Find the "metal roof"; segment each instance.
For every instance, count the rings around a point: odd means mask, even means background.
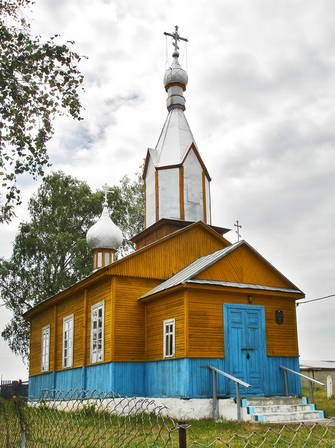
[[[217,281],[198,279],[191,280],[193,279],[191,279],[187,281],[187,283],[202,284],[207,284],[221,286],[252,289],[261,290],[282,292],[293,293],[300,293],[302,292],[298,289],[292,289],[276,287],[255,284],[241,283],[232,282],[224,281]]]
[[[333,360],[325,360],[315,361],[305,360],[301,360],[300,363],[300,369],[303,370],[335,370],[335,361]]]
[[[180,109],[172,109],[169,113],[165,122],[155,149],[150,151],[151,156],[156,167],[159,167],[171,165],[177,165],[181,163],[192,143],[196,146],[194,138],[189,125],[183,111]]]
[[[199,273],[206,268],[207,268],[226,255],[231,252],[244,243],[244,241],[239,242],[205,256],[198,259],[186,267],[170,278],[160,284],[145,294],[140,298],[144,298],[177,285],[184,283],[191,278]]]

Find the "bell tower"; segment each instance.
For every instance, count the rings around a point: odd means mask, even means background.
[[[207,169],[201,157],[191,130],[184,113],[186,101],[184,95],[188,81],[188,74],[181,66],[179,60],[179,50],[178,41],[188,41],[179,35],[177,25],[173,33],[163,33],[166,35],[172,37],[174,50],[172,54],[172,63],[165,73],[164,78],[164,86],[167,93],[167,104],[168,114],[159,137],[155,149],[149,148],[146,156],[143,174],[145,189],[145,230],[131,240],[139,248],[173,231],[197,221],[202,221],[207,224],[211,225],[211,214],[210,177]]]
[[[145,184],[145,224],[146,228],[164,218],[191,221],[201,220],[209,224],[211,223],[210,190],[210,176],[202,159],[199,152],[189,125],[184,114],[185,108],[185,99],[184,94],[188,81],[188,74],[181,66],[179,62],[179,51],[178,42],[181,40],[188,41],[179,35],[177,25],[173,33],[165,33],[165,35],[172,37],[174,49],[172,56],[173,60],[170,67],[166,70],[164,78],[164,86],[168,95],[167,100],[168,114],[155,149],[148,149],[143,175]]]

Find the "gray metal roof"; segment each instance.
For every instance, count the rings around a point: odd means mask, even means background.
[[[193,279],[191,279],[187,281],[187,283],[202,284],[207,284],[221,286],[252,289],[270,291],[284,292],[291,293],[300,293],[302,292],[298,289],[292,289],[276,287],[255,284],[241,283],[232,282],[224,281],[217,281],[198,279],[191,280]]]
[[[172,109],[169,113],[165,122],[155,149],[150,151],[154,163],[156,167],[159,167],[178,164],[182,163],[183,160],[192,143],[196,146],[194,138],[189,125],[182,109]]]
[[[190,280],[195,276],[215,263],[219,260],[233,251],[242,245],[246,245],[247,246],[263,258],[256,250],[245,241],[243,240],[238,242],[210,254],[204,256],[196,260],[173,276],[146,293],[145,295],[141,296],[141,299],[152,295],[183,283],[197,283],[216,284],[222,286],[228,286],[240,288],[247,288],[282,292],[297,293],[301,293],[303,292],[290,282],[292,285],[292,289],[283,288],[279,288],[262,285],[228,282],[201,280]],[[275,269],[269,262],[266,262]]]
[[[300,369],[303,370],[335,370],[335,360],[323,360],[317,361],[319,360],[313,361],[307,360],[300,360]]]

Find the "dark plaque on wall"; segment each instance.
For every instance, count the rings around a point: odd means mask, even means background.
[[[275,319],[277,324],[283,324],[284,320],[284,312],[281,310],[276,310],[275,313]]]

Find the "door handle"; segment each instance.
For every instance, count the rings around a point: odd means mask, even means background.
[[[248,352],[246,355],[247,360],[248,359],[250,359],[250,354]]]

